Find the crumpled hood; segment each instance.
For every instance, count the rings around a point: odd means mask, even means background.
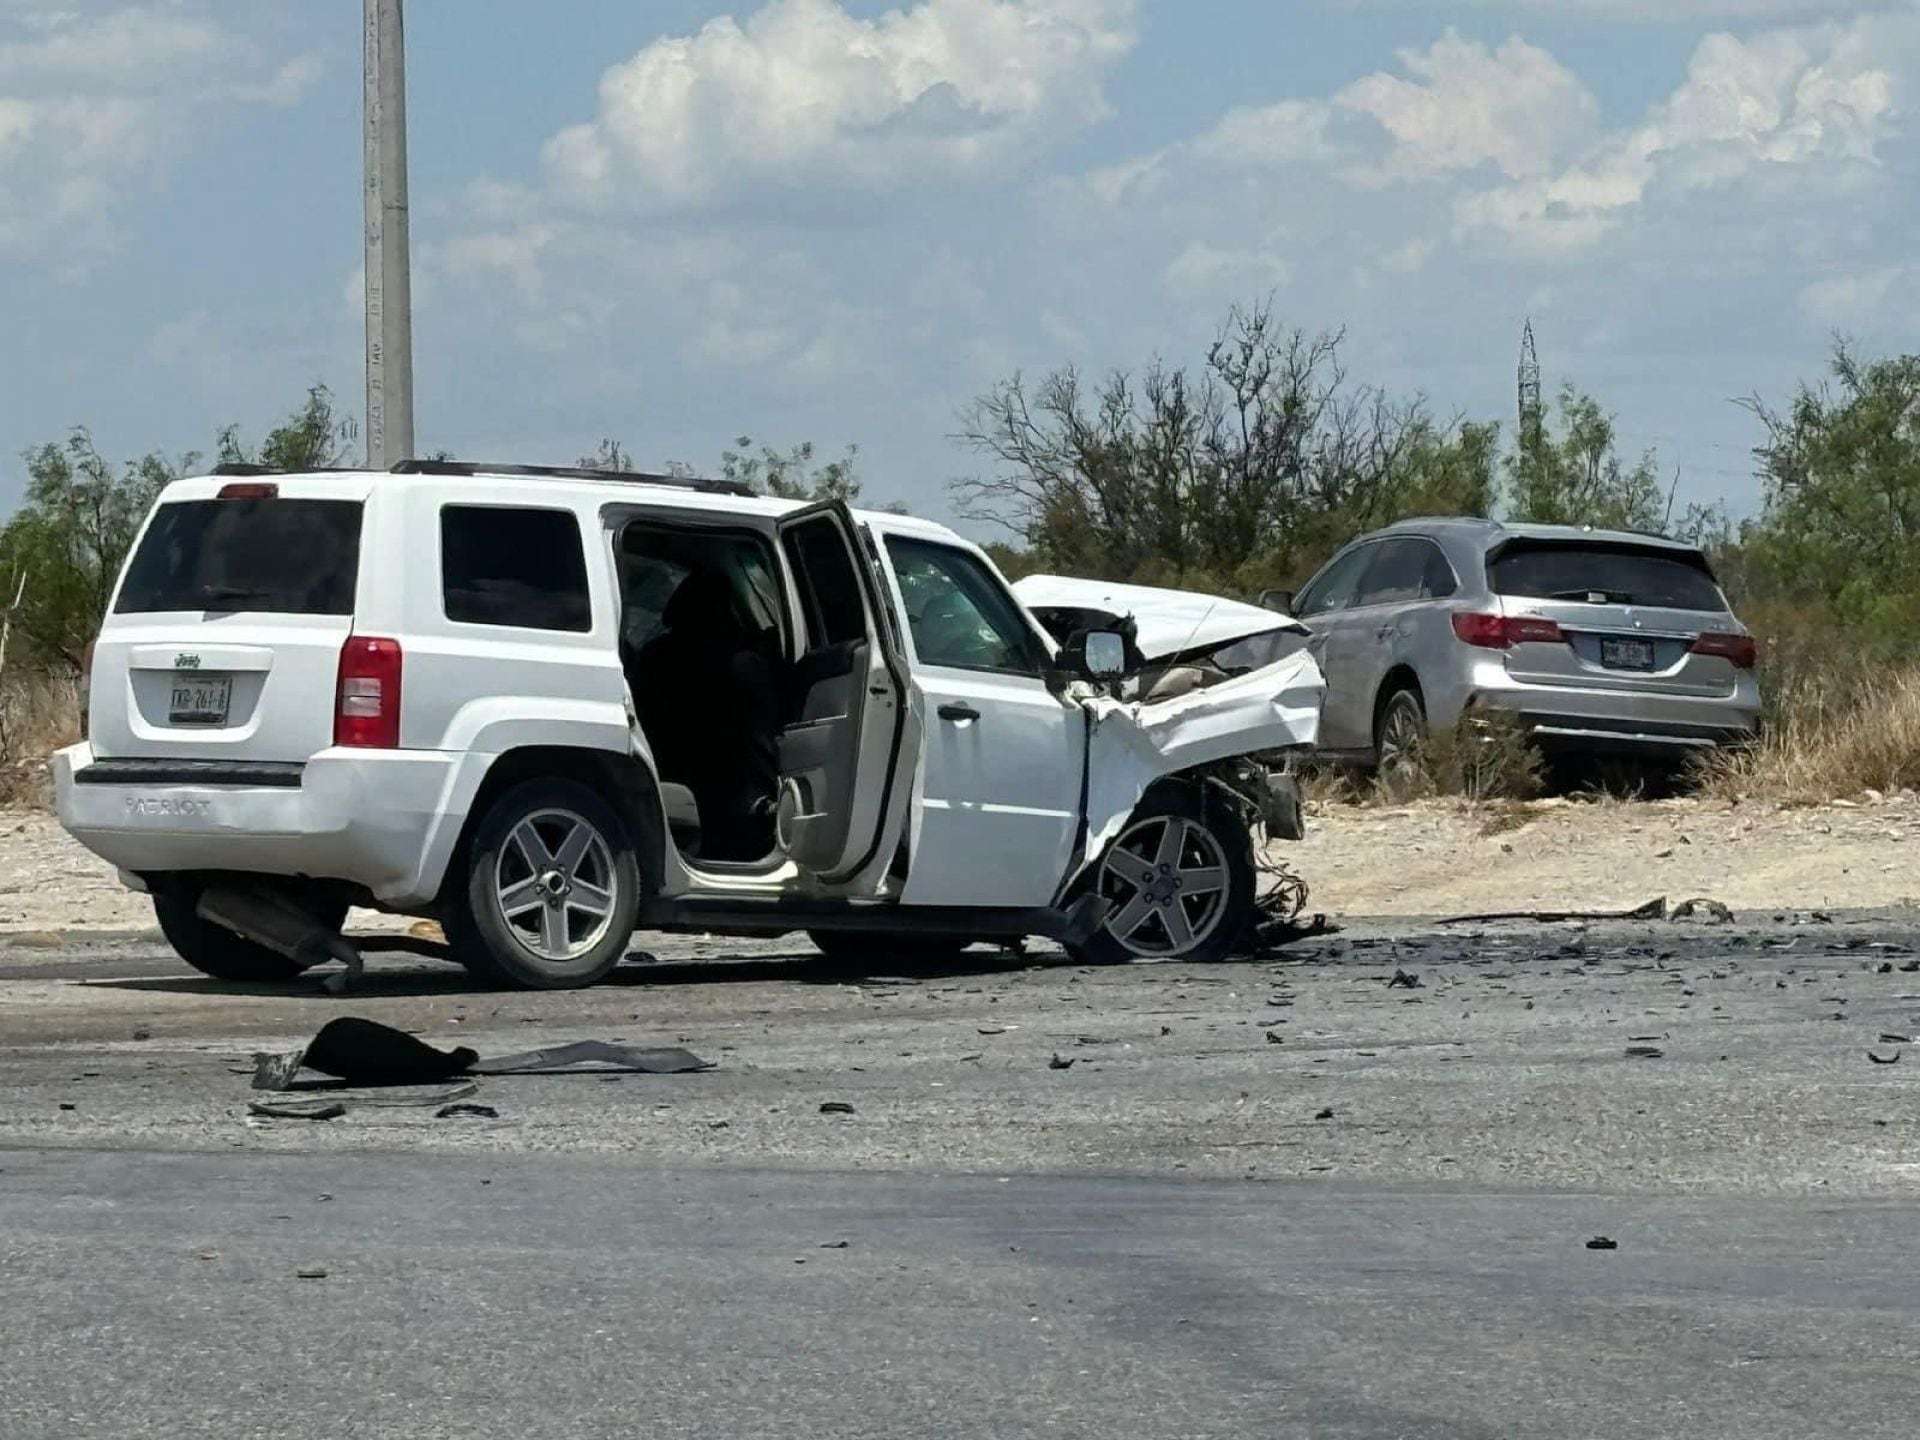
[[[1034,575],[1013,583],[1012,590],[1030,611],[1055,609],[1097,611],[1119,620],[1131,616],[1136,623],[1138,649],[1147,660],[1155,661],[1194,650],[1211,649],[1241,639],[1281,631],[1309,633],[1304,625],[1284,614],[1246,603],[1202,593],[1048,575]]]
[[[1149,703],[1119,701],[1103,695],[1083,700],[1095,717],[1089,752],[1088,857],[1103,854],[1154,780],[1243,755],[1315,745],[1326,688],[1323,674],[1311,654],[1303,650],[1280,662],[1172,700]]]

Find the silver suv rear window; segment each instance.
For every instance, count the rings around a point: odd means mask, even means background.
[[[1501,596],[1631,605],[1723,613],[1729,609],[1704,558],[1695,554],[1640,549],[1627,546],[1576,542],[1518,542],[1501,549],[1488,564],[1489,584]]]
[[[114,609],[120,614],[196,611],[271,613],[344,616],[354,612],[363,506],[359,501],[267,498],[178,501],[159,507],[129,566]]]

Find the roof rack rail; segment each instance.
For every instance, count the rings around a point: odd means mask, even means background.
[[[292,470],[254,462],[220,462],[204,473],[208,476],[230,478],[254,478],[285,475],[340,473],[354,473],[359,467],[322,465],[302,467]]]
[[[578,466],[547,466],[505,463],[501,464],[437,459],[410,459],[397,462],[390,473],[465,477],[498,475],[502,476],[648,484],[737,496],[751,496],[755,493],[750,486],[737,481],[602,469]]]

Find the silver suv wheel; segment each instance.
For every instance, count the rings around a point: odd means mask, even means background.
[[[595,948],[604,938],[613,915],[618,880],[609,844],[591,822],[570,810],[551,808],[532,813],[515,826],[498,852],[494,867],[494,896],[506,928],[531,954],[548,961],[571,961]]]

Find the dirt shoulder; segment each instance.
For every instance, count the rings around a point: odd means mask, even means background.
[[[1920,798],[1906,796],[1807,808],[1688,799],[1648,802],[1546,800],[1522,806],[1475,807],[1448,800],[1390,809],[1331,807],[1310,816],[1308,838],[1288,856],[1313,886],[1312,909],[1333,915],[1430,916],[1525,909],[1625,909],[1656,898],[1712,897],[1737,910],[1862,909],[1911,904],[1920,891],[1913,852],[1920,844]]]
[[[1714,801],[1603,802],[1545,801],[1523,806],[1472,807],[1451,800],[1387,809],[1330,806],[1311,814],[1307,841],[1277,852],[1302,872],[1313,889],[1312,909],[1334,916],[1435,916],[1514,909],[1625,909],[1655,898],[1713,897],[1739,911],[1790,908],[1863,909],[1920,903],[1920,879],[1912,873],[1920,843],[1920,798],[1908,796],[1798,810]],[[153,922],[146,899],[123,890],[111,869],[79,847],[44,812],[0,811],[0,933],[146,930]],[[381,917],[363,916],[356,924],[378,924]]]

